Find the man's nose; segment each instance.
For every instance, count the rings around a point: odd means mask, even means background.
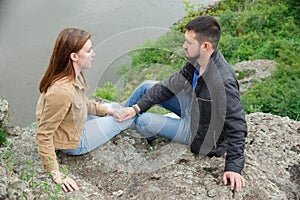
[[[183,48],[186,49],[187,49],[186,40],[183,44]]]

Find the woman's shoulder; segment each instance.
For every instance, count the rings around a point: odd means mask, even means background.
[[[54,82],[53,85],[48,89],[64,89],[70,91],[72,91],[74,88],[74,81],[68,79],[66,78],[62,78],[64,79],[60,79]]]
[[[53,83],[53,85],[49,87],[47,92],[46,93],[47,96],[51,95],[60,96],[61,98],[70,97],[73,95],[74,89],[73,81],[71,81],[65,78],[58,80]]]

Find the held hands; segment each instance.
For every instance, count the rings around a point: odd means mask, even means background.
[[[223,178],[223,182],[226,186],[228,183],[228,178],[230,181],[230,190],[232,190],[232,192],[235,188],[237,192],[241,191],[242,189],[245,185],[245,181],[242,176],[238,173],[229,171],[225,171],[227,172],[224,172]]]
[[[123,122],[132,118],[141,111],[138,105],[136,104],[131,107],[124,107],[114,108],[108,107],[106,111],[106,114],[113,116],[118,122]]]
[[[136,114],[135,110],[131,107],[124,107],[122,108],[116,109],[113,111],[113,115],[115,119],[119,122],[123,122],[134,117]]]
[[[63,191],[66,192],[71,192],[75,190],[79,190],[79,188],[73,179],[72,179],[68,177],[63,175],[62,173],[57,170],[53,170],[52,172],[51,170],[51,175],[54,182],[58,184],[62,184]]]

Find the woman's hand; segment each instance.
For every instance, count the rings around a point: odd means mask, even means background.
[[[135,110],[131,107],[125,107],[118,109],[114,110],[114,111],[113,115],[115,119],[119,122],[123,122],[134,117],[136,114]]]
[[[118,108],[107,108],[106,113],[106,114],[111,115],[116,119],[122,119],[126,117],[128,113],[128,107],[122,107]]]
[[[52,172],[51,170],[51,175],[54,182],[58,184],[62,184],[62,189],[63,187],[64,192],[71,192],[75,190],[79,190],[79,188],[74,180],[64,175],[60,172],[57,170],[53,170]]]

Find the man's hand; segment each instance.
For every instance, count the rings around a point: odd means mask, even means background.
[[[64,192],[71,192],[75,190],[79,190],[79,188],[74,180],[68,177],[63,175],[62,173],[57,170],[53,170],[55,171],[51,171],[52,178],[54,182],[58,184],[62,184],[62,189],[63,187]]]
[[[223,178],[223,182],[226,186],[228,183],[228,178],[230,181],[230,190],[234,190],[236,187],[236,191],[238,192],[242,190],[242,189],[245,185],[245,181],[242,176],[239,173],[227,171],[225,172],[224,173]]]
[[[122,108],[114,110],[113,115],[115,119],[119,122],[123,122],[134,117],[136,114],[135,110],[131,107],[125,107],[123,108]]]

